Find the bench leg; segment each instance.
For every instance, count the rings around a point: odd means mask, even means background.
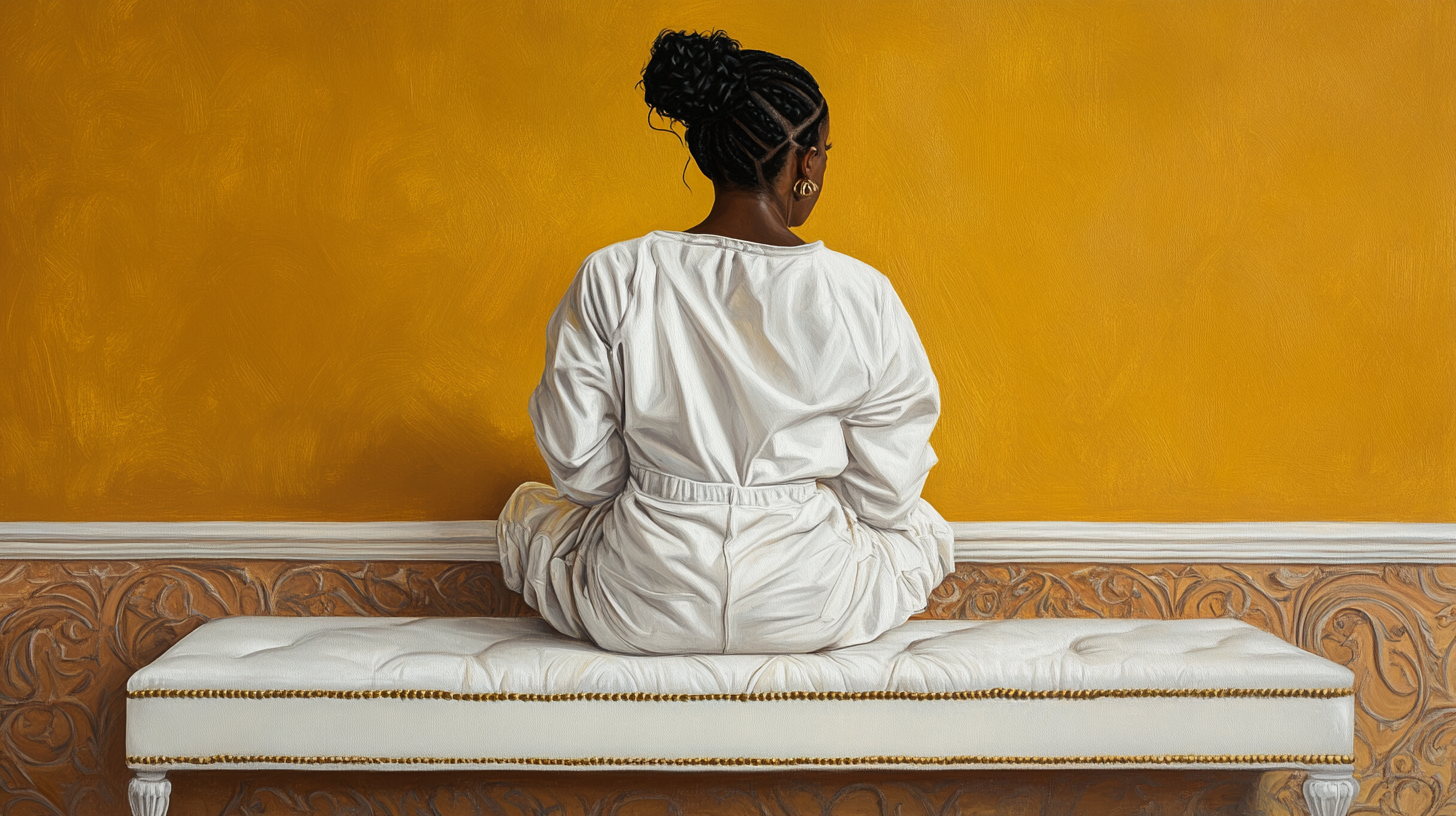
[[[171,782],[166,779],[165,771],[138,771],[129,784],[128,795],[132,816],[166,816],[171,789]]]
[[[1359,788],[1352,771],[1335,772],[1309,771],[1302,790],[1311,816],[1346,816],[1348,811]]]

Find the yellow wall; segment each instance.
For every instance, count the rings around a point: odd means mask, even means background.
[[[877,265],[893,279],[918,324],[942,383],[944,409],[928,496],[951,519],[1229,520],[1328,519],[1456,521],[1456,2],[718,3],[370,2],[8,2],[0,15],[0,520],[492,518],[516,481],[544,477],[523,406],[541,367],[544,321],[582,256],[609,242],[697,222],[712,197],[674,138],[650,131],[635,80],[660,27],[724,27],[746,44],[795,57],[818,77],[834,109],[834,150],[825,197],[803,234]]]

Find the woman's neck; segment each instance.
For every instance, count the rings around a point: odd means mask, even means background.
[[[702,222],[684,231],[689,233],[718,235],[730,238],[777,246],[797,246],[807,243],[791,231],[786,224],[791,203],[777,200],[773,191],[754,191],[715,187],[715,200],[708,216]]]

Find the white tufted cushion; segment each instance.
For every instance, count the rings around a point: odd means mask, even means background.
[[[129,681],[127,752],[135,766],[241,765],[462,764],[483,767],[559,763],[568,768],[684,762],[691,768],[748,762],[792,766],[842,762],[875,765],[955,765],[1064,763],[1305,765],[1345,762],[1353,749],[1353,699],[1327,690],[1351,688],[1351,671],[1238,621],[1029,620],[988,622],[913,621],[866,645],[809,655],[623,656],[565,638],[537,618],[242,618],[215,620],[192,633]],[[626,699],[569,698],[582,695],[628,694]],[[1270,695],[1221,690],[1287,690]],[[699,695],[688,699],[653,699],[662,695]],[[381,693],[349,700],[350,692]],[[802,692],[833,692],[815,700]]]

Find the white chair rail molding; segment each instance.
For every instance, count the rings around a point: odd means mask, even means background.
[[[984,563],[1293,563],[1304,564],[1415,563],[1456,564],[1456,523],[1330,522],[1132,523],[1120,522],[954,522],[957,561]],[[425,561],[498,560],[494,520],[437,522],[0,522],[0,559],[146,559],[415,560]]]

